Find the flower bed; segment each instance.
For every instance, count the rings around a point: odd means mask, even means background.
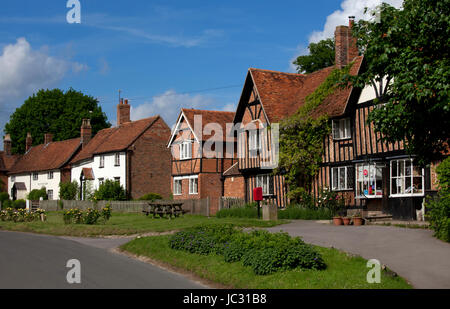
[[[85,211],[78,209],[71,209],[63,212],[63,219],[65,224],[86,224],[90,225],[97,224],[100,217],[104,223],[110,219],[111,215],[111,207],[112,206],[108,205],[99,211],[91,208],[89,208]]]
[[[18,209],[16,210],[12,208],[7,208],[7,209],[0,211],[0,220],[3,221],[26,222],[30,222],[40,220],[45,221],[45,211],[41,209],[37,209],[37,210],[33,212],[29,212],[25,209]]]
[[[296,268],[321,270],[327,268],[320,254],[311,246],[305,243],[298,237],[293,238],[286,233],[270,233],[266,231],[254,231],[247,233],[237,229],[232,225],[211,225],[197,227],[176,233],[170,238],[169,243],[170,248],[205,255],[213,254],[222,255],[225,261],[230,263],[242,261],[243,265],[251,267],[255,274],[260,275],[267,275],[282,270],[287,270]]]

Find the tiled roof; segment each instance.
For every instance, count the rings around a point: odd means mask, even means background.
[[[249,72],[253,80],[263,106],[265,112],[270,122],[277,122],[286,117],[296,112],[305,102],[305,98],[315,90],[329,75],[336,66],[331,66],[309,74],[302,74],[288,73],[250,68]],[[330,117],[342,115],[346,107],[348,98],[351,92],[351,87],[344,89],[338,89],[323,102],[317,112],[322,114],[327,112]],[[350,70],[350,74],[357,74],[362,62],[362,56],[355,58],[355,62]]]
[[[80,161],[92,158],[94,155],[104,153],[122,151],[126,149],[147,129],[153,125],[153,123],[161,116],[157,115],[152,117],[130,122],[128,122],[116,127],[104,129],[98,132],[89,142],[74,158],[70,163],[76,163]]]
[[[91,168],[83,168],[82,170],[82,174],[83,174],[85,179],[88,180],[94,180],[95,178],[93,173],[93,169]]]
[[[189,109],[182,108],[181,110],[186,117],[190,125],[193,130],[197,130],[197,128],[194,128],[194,115],[202,115],[202,133],[205,126],[209,123],[216,123],[220,125],[223,131],[223,141],[225,141],[227,132],[226,131],[227,127],[226,124],[228,123],[232,125],[235,113],[234,112],[220,111],[205,110]],[[199,132],[195,132],[198,138],[202,140],[207,140],[212,136],[203,134],[201,138]],[[212,133],[215,134],[214,130]]]
[[[71,159],[80,146],[80,138],[76,138],[63,141],[53,142],[46,144],[41,144],[33,147],[25,154],[21,156],[17,161],[9,170],[10,174],[16,174],[28,172],[44,171],[61,168],[64,165]]]
[[[6,155],[4,151],[0,151],[0,171],[7,171],[11,169],[11,168],[16,162],[20,157],[20,155]]]

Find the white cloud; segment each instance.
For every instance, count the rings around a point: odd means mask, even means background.
[[[168,90],[161,95],[154,97],[151,102],[146,102],[135,107],[131,105],[131,120],[137,120],[159,114],[170,127],[175,123],[181,108],[210,109],[208,108],[215,102],[212,98],[202,95],[196,95],[192,96],[188,94],[180,94],[173,90]]]
[[[309,49],[301,44],[297,46],[294,56],[290,59],[289,65],[288,72],[293,73],[297,73],[297,66],[293,64],[293,60],[294,62],[296,60],[298,56],[307,55],[309,54]]]
[[[10,113],[21,104],[23,99],[42,88],[50,88],[56,85],[64,77],[67,72],[72,71],[76,73],[88,69],[86,65],[68,61],[49,56],[48,51],[48,47],[44,47],[39,50],[33,50],[31,46],[25,38],[18,38],[15,44],[9,44],[4,47],[0,57],[0,110],[1,114],[0,121],[0,131],[8,119]]]
[[[341,4],[341,9],[334,12],[327,17],[323,30],[319,31],[314,31],[309,37],[309,43],[313,42],[315,43],[321,40],[334,37],[334,33],[336,26],[341,25],[348,25],[348,16],[355,16],[355,19],[358,20],[364,17],[364,19],[368,19],[368,16],[364,16],[364,11],[365,7],[374,8],[379,5],[383,2],[387,3],[397,8],[401,7],[403,0],[344,0]]]

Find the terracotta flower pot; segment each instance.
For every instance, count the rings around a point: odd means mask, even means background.
[[[355,226],[359,226],[363,225],[364,221],[363,222],[363,218],[359,217],[354,217],[353,219],[353,223]]]
[[[350,225],[351,220],[352,219],[348,217],[344,217],[343,219],[342,217],[343,224],[346,225]]]
[[[343,223],[343,221],[341,217],[333,217],[333,224],[336,225],[342,225]]]

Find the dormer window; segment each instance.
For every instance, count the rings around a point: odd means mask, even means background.
[[[181,160],[190,159],[192,158],[192,144],[190,141],[186,141],[180,144],[180,146],[179,151],[180,149],[180,158]]]
[[[336,119],[332,120],[332,128],[333,140],[338,140],[347,139],[351,138],[351,125],[350,118],[345,118],[341,119]]]

